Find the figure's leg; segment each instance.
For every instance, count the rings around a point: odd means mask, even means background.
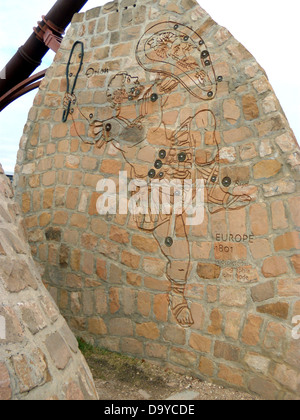
[[[172,215],[168,222],[161,225],[153,232],[154,236],[158,243],[162,252],[168,260],[166,274],[171,286],[169,297],[170,308],[176,320],[180,326],[187,328],[191,326],[194,322],[185,295],[185,291],[190,269],[191,263],[189,244],[184,223],[183,217],[180,215],[175,217],[172,224]]]
[[[248,205],[252,198],[247,195],[241,195],[235,194],[230,190],[231,184],[231,179],[227,177],[221,180],[220,174],[219,160],[217,156],[216,160],[208,164],[201,166],[199,164],[198,168],[197,168],[201,175],[204,180],[206,187],[206,200],[209,210],[211,214],[226,210],[236,210],[244,207]]]

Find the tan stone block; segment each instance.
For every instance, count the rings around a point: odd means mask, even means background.
[[[200,331],[204,329],[204,327],[206,316],[207,311],[206,310],[202,304],[194,302],[192,302],[191,306],[191,310],[194,321],[193,328],[195,330],[200,330]],[[222,315],[219,313],[212,313],[211,317],[212,329],[212,333],[220,328],[220,317],[222,318]]]
[[[226,342],[217,341],[215,342],[214,351],[214,356],[217,358],[221,358],[230,361],[239,361],[240,357],[240,349]]]
[[[127,251],[124,251],[123,250],[121,259],[122,263],[123,264],[131,268],[136,269],[139,267],[140,261],[140,256]]]
[[[119,311],[120,307],[120,290],[117,288],[111,288],[109,292],[109,299],[110,313],[113,314],[114,314]]]
[[[57,369],[62,370],[64,370],[68,363],[71,358],[71,355],[70,350],[66,343],[58,332],[57,332],[48,336],[45,341],[45,344],[52,360],[57,368]]]
[[[281,171],[282,165],[278,160],[263,160],[256,164],[253,168],[254,179],[267,179],[273,177],[279,173]]]
[[[274,239],[274,247],[276,252],[283,251],[283,250],[288,251],[295,249],[299,250],[300,248],[300,233],[296,231],[294,232],[290,232],[282,235]]]
[[[168,318],[169,299],[167,294],[159,294],[154,296],[153,305],[153,311],[155,318],[159,321],[166,322]]]
[[[100,240],[100,245],[99,243],[98,249],[99,253],[111,259],[115,260],[119,260],[120,252],[120,248],[118,245],[108,241],[104,240]]]
[[[279,318],[286,320],[288,318],[289,308],[289,304],[285,302],[277,302],[277,303],[265,305],[257,307],[257,311],[260,313],[264,314],[268,314],[274,317]]]
[[[265,378],[259,377],[255,377],[250,380],[248,385],[250,390],[251,391],[263,398],[270,401],[271,400],[277,400],[278,393],[278,389],[274,384],[274,383],[269,380]]]
[[[66,225],[68,221],[68,213],[64,211],[58,211],[54,213],[53,220],[53,224],[62,225]],[[51,214],[50,216],[49,214],[50,218],[47,224],[49,224],[49,223],[51,219]],[[40,220],[40,224],[42,227],[42,224],[41,217]]]
[[[260,317],[253,315],[249,315],[243,332],[242,339],[244,343],[250,346],[255,346],[259,343],[260,339],[260,335],[261,329],[263,323],[263,319]]]
[[[28,193],[23,193],[22,196],[22,209],[23,213],[28,213],[30,211],[31,207],[31,195]]]
[[[79,214],[73,214],[71,218],[70,223],[71,226],[76,227],[80,229],[86,229],[87,227],[88,221],[86,216]]]
[[[135,286],[140,286],[142,282],[142,279],[140,275],[133,273],[128,272],[126,275],[127,277],[127,283],[132,286],[137,287]]]
[[[110,235],[110,239],[115,242],[117,242],[121,244],[125,244],[129,243],[129,234],[127,231],[116,226],[112,226],[111,228]]]
[[[269,118],[264,121],[261,121],[255,124],[258,131],[259,136],[262,137],[269,135],[267,134],[272,134],[277,131],[279,131],[285,129],[287,124],[286,121],[281,114],[277,115]]]
[[[255,283],[259,281],[259,276],[257,268],[250,266],[241,266],[237,268],[237,278],[238,282],[243,283]]]
[[[240,146],[239,150],[240,152],[240,156],[242,160],[251,160],[255,158],[258,154],[256,149],[256,145],[254,143],[250,143],[248,144],[247,144]]]
[[[112,160],[103,160],[101,166],[100,170],[102,173],[113,174],[118,175],[119,173],[122,169],[123,163],[120,161],[114,160],[110,159]]]
[[[268,234],[269,230],[268,223],[268,217],[267,206],[264,204],[253,204],[250,208],[250,217],[252,233],[256,236],[262,236]]]
[[[266,259],[263,264],[262,271],[263,275],[267,278],[276,277],[278,277],[288,272],[288,267],[286,261],[284,257],[280,257],[274,256],[276,257],[271,257]]]
[[[68,125],[63,123],[62,124],[58,124],[54,126],[51,133],[51,137],[56,139],[59,138],[65,138],[67,134],[68,130]],[[61,150],[60,146],[60,142],[58,146],[58,151],[60,152],[64,152],[67,150]]]
[[[300,197],[295,197],[288,200],[289,206],[289,207],[293,221],[295,224],[295,226],[300,227],[300,210],[299,212],[300,206]]]
[[[186,342],[186,331],[176,325],[166,325],[163,330],[163,336],[164,340],[172,343],[180,345],[184,345]]]
[[[109,331],[110,335],[123,336],[133,336],[133,326],[132,321],[126,318],[114,318],[109,321]]]
[[[72,269],[72,270],[76,271],[80,271],[81,255],[81,251],[78,249],[74,249],[76,250],[72,250],[70,260],[70,265]]]
[[[285,210],[284,203],[283,201],[276,201],[272,203],[271,202],[272,222],[273,229],[285,229],[288,227],[288,223]]]
[[[12,392],[10,378],[9,373],[4,363],[0,363],[0,400],[5,401],[11,400],[12,396]]]
[[[106,293],[104,289],[98,288],[97,288],[94,293],[95,295],[95,307],[97,314],[102,315],[106,315],[108,312],[108,307]]]
[[[296,254],[298,255],[294,255],[291,259],[294,269],[297,274],[300,274],[300,254]]]
[[[150,292],[140,291],[137,296],[137,308],[140,314],[141,314],[145,317],[149,317],[151,309],[152,301]]]
[[[214,372],[215,367],[213,361],[205,357],[201,356],[200,359],[199,366],[199,370],[201,373],[202,374],[207,376],[212,377]]]
[[[198,263],[197,268],[197,272],[198,276],[202,279],[217,279],[220,277],[221,271],[221,267],[217,265],[213,264],[203,263]]]
[[[247,290],[244,288],[236,288],[229,286],[221,286],[220,289],[220,303],[225,305],[226,306],[230,306],[243,307],[246,305],[247,299]]]
[[[226,131],[223,134],[225,143],[228,144],[237,143],[248,139],[252,137],[253,136],[251,130],[247,127],[240,127],[242,128],[238,128]]]
[[[274,298],[275,294],[275,288],[274,283],[275,282],[272,281],[264,283],[258,285],[254,287],[252,287],[251,292],[252,298],[254,302],[262,302],[266,300]]]
[[[221,242],[216,245],[214,250],[215,258],[216,260],[225,261],[231,261],[246,260],[247,258],[247,249],[245,245],[239,243],[225,242]]]
[[[143,343],[135,339],[131,338],[125,338],[127,339],[123,339],[121,343],[121,351],[127,354],[139,355],[140,356],[144,354],[143,347]]]
[[[22,304],[20,305],[22,316],[22,320],[33,335],[37,334],[40,331],[44,329],[47,325],[45,319],[41,310],[36,303],[32,302],[27,302],[26,304]]]
[[[88,329],[89,333],[96,335],[103,335],[107,334],[107,328],[105,323],[103,319],[101,318],[90,318],[88,321]]]
[[[271,184],[263,184],[264,196],[266,197],[270,197],[279,196],[285,194],[291,194],[295,192],[296,188],[295,181],[290,179],[282,179],[282,180],[270,183]]]
[[[162,360],[166,360],[167,358],[167,346],[162,345],[157,343],[147,343],[146,348],[146,353],[149,357],[154,358],[156,358]]]
[[[221,335],[223,329],[222,324],[223,326],[223,316],[219,309],[215,308],[216,309],[213,309],[210,315],[210,320],[211,322],[207,330],[208,333],[214,335]]]
[[[69,188],[67,193],[66,202],[66,208],[73,210],[75,210],[77,206],[78,202],[79,194],[79,189],[77,188]]]
[[[170,362],[172,362],[176,364],[178,364],[187,368],[194,368],[197,359],[197,355],[187,350],[179,348],[172,348],[170,351]]]
[[[158,245],[155,239],[148,237],[138,235],[134,235],[132,238],[132,245],[136,248],[147,253],[151,254],[156,253],[158,249]]]
[[[225,100],[223,104],[223,113],[224,117],[229,123],[233,125],[236,124],[236,123],[240,117],[240,110],[235,100],[233,99],[227,99],[229,100]]]
[[[82,270],[85,274],[90,275],[94,274],[95,270],[94,264],[95,264],[94,258],[94,254],[86,252],[84,252],[82,258]]]
[[[246,217],[246,210],[247,209],[244,208],[234,211],[228,213],[228,217],[230,230],[230,233],[235,236],[238,235],[243,235],[247,234]]]
[[[166,266],[165,261],[161,261],[163,260],[157,258],[145,257],[143,261],[142,267],[145,272],[158,277],[162,277],[165,272]]]
[[[213,285],[209,285],[206,287],[206,291],[207,301],[210,303],[215,303],[218,299],[218,287]]]
[[[272,251],[270,245],[270,243],[268,239],[255,239],[252,244],[248,245],[250,246],[251,253],[254,259],[262,259],[272,255]]]
[[[259,116],[259,111],[255,97],[252,95],[244,95],[242,99],[243,109],[244,116],[246,120],[250,121],[251,120],[257,119]]]
[[[107,224],[104,220],[100,219],[92,219],[91,222],[91,228],[92,232],[98,235],[102,236],[106,236],[108,228]]]
[[[189,345],[195,350],[200,352],[203,353],[210,353],[211,350],[212,340],[199,334],[193,333],[192,333],[190,337]]]
[[[152,322],[150,322],[148,323],[137,324],[136,327],[136,334],[139,336],[147,338],[152,340],[156,340],[159,338],[160,334],[160,332],[156,324]]]
[[[278,285],[278,292],[279,296],[290,297],[299,297],[300,295],[300,278],[292,280],[293,279],[287,279],[279,280]]]
[[[293,391],[298,391],[299,389],[299,385],[300,375],[298,370],[296,371],[288,366],[284,364],[277,364],[274,375],[275,379],[280,383]]]
[[[243,371],[230,367],[232,366],[227,366],[223,364],[220,364],[218,374],[218,378],[221,379],[229,384],[237,386],[241,388],[244,387]]]
[[[241,313],[237,312],[229,312],[226,314],[225,335],[228,337],[233,339],[234,340],[238,340],[239,334],[241,329],[242,315]]]

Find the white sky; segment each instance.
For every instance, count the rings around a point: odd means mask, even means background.
[[[252,0],[248,2],[240,0],[198,0],[199,4],[209,13],[216,22],[225,27],[251,52],[259,63],[265,70],[286,114],[292,128],[299,142],[300,140],[300,56],[299,51],[300,31],[299,27],[300,5],[299,0]],[[0,71],[18,49],[27,39],[31,35],[33,27],[42,15],[46,14],[54,4],[56,0],[0,0]],[[13,172],[20,139],[36,90],[20,99],[0,113],[0,161],[7,172]],[[83,11],[106,4],[108,0],[89,0]],[[42,67],[38,71],[49,66],[53,58],[51,51],[44,60]],[[14,33],[10,32],[12,27]]]

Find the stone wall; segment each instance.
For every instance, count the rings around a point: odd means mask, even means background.
[[[75,16],[71,27],[35,99],[21,142],[16,169],[16,191],[25,219],[33,255],[43,268],[43,279],[71,328],[86,339],[101,347],[151,360],[212,381],[252,392],[267,398],[300,398],[299,378],[300,341],[295,339],[295,317],[300,315],[300,289],[299,186],[300,152],[295,138],[265,73],[253,57],[225,28],[221,27],[193,0],[165,0],[137,1],[123,0]],[[198,199],[198,223],[185,211],[177,211],[180,194],[187,198],[188,191],[169,191],[171,215],[155,214],[155,205],[161,205],[162,195],[154,201],[154,206],[145,216],[133,214],[124,205],[124,197],[115,203],[113,195],[103,195],[104,180],[111,193],[126,184],[125,171],[129,181],[137,179],[129,198],[133,209],[139,195],[147,199],[151,192],[151,181],[202,181],[201,198],[192,195],[191,205]],[[111,214],[115,204],[122,204],[116,214]]]
[[[98,399],[89,368],[79,350],[77,342],[53,300],[43,285],[39,273],[31,256],[30,249],[28,245],[19,206],[14,202],[12,188],[0,165],[0,293],[1,297],[0,306],[0,400],[79,400],[93,400]]]

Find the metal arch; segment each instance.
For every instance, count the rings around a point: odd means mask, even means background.
[[[21,97],[27,93],[35,89],[39,88],[41,82],[45,75],[47,70],[44,70],[26,79],[10,90],[4,95],[0,98],[0,112],[17,99]]]

